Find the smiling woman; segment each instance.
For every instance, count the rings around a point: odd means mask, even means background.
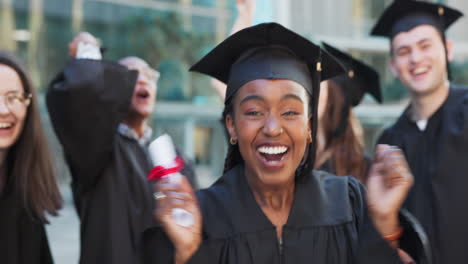
[[[30,94],[25,92],[19,76],[14,69],[4,64],[0,66],[0,78],[3,84],[0,88],[2,102],[0,105],[0,115],[4,116],[0,120],[0,148],[7,151],[16,141],[23,128],[26,115],[26,111],[28,107]]]
[[[370,178],[368,195],[356,179],[349,177],[340,177],[312,170],[315,158],[315,140],[317,116],[317,102],[320,80],[330,78],[342,72],[341,66],[329,55],[312,43],[274,22],[247,28],[233,35],[219,45],[194,66],[192,70],[207,74],[227,84],[225,107],[223,118],[230,144],[225,163],[225,173],[212,187],[195,193],[186,180],[176,184],[161,179],[154,188],[165,197],[158,197],[155,216],[163,227],[147,230],[145,245],[152,254],[147,256],[147,263],[312,263],[399,263],[398,252],[390,245],[400,238],[402,242],[412,237],[411,252],[424,264],[424,259],[418,249],[423,248],[411,228],[398,219],[398,211],[412,183],[412,177],[400,150],[387,146],[380,146]],[[187,227],[178,226],[171,217],[172,208],[183,208],[196,216],[194,225]],[[402,225],[405,229],[405,235],[401,236]]]
[[[61,199],[55,180],[52,166],[40,120],[35,92],[25,71],[15,58],[8,54],[0,52],[0,207],[0,250],[1,262],[8,264],[45,263],[49,264],[53,262],[51,257],[47,239],[43,224],[47,222],[46,213],[56,215],[58,210],[61,206]]]
[[[261,79],[247,82],[237,95],[233,101],[234,109],[226,115],[226,124],[230,137],[237,140],[239,144],[238,148],[242,157],[250,162],[246,163],[246,174],[255,175],[258,180],[272,186],[284,184],[289,181],[294,182],[294,175],[304,155],[311,131],[308,120],[308,105],[309,97],[302,85],[290,80],[268,80]]]

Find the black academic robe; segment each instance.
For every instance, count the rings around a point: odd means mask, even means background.
[[[381,237],[372,225],[367,213],[364,188],[353,177],[339,177],[320,171],[312,172],[296,184],[294,200],[288,220],[283,229],[282,244],[278,240],[275,226],[266,217],[257,203],[250,189],[244,174],[244,167],[240,165],[229,171],[211,187],[197,192],[197,197],[202,211],[203,221],[203,239],[202,244],[189,263],[220,264],[272,264],[279,263],[290,264],[313,263],[333,264],[348,263],[401,263],[398,254]],[[153,228],[145,233],[145,246],[153,248],[145,263],[171,263],[173,255],[173,248],[161,228]],[[405,227],[407,236],[415,235],[410,227]],[[414,240],[417,245],[420,241]]]
[[[142,248],[142,235],[144,230],[153,225],[152,211],[154,204],[151,184],[145,178],[152,167],[146,148],[136,141],[117,133],[117,127],[128,112],[137,76],[135,72],[115,63],[105,61],[80,59],[70,61],[62,72],[55,79],[47,92],[47,105],[54,129],[63,147],[65,156],[72,175],[72,188],[75,204],[80,220],[81,247],[80,264],[100,263],[119,264],[141,264]]]
[[[31,215],[24,207],[18,196],[11,191],[6,190],[0,197],[0,263],[5,264],[52,264],[53,262],[45,230],[44,225],[41,221]]]
[[[415,183],[404,205],[421,223],[427,232],[431,243],[434,263],[468,263],[468,197],[467,192],[468,178],[468,90],[460,86],[452,85],[448,97],[441,107],[431,116],[424,131],[420,131],[415,123],[411,120],[408,107],[394,125],[384,131],[378,142],[386,144],[396,145],[402,149],[404,153],[415,178]]]

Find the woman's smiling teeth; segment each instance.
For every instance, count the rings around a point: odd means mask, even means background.
[[[269,167],[272,166],[276,168],[276,167],[281,165],[283,160],[286,156],[289,149],[285,146],[262,146],[257,149],[262,161]]]
[[[0,129],[4,129],[12,127],[12,123],[0,123]]]
[[[281,154],[285,153],[288,149],[287,147],[283,146],[277,146],[273,147],[265,146],[261,146],[263,147],[259,147],[258,150],[260,153],[265,154],[274,155]]]

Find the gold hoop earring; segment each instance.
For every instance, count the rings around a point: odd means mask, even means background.
[[[237,139],[236,139],[232,137],[231,137],[229,141],[231,145],[236,145],[237,143]]]

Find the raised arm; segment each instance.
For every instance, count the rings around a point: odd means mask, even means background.
[[[235,21],[231,30],[230,35],[231,35],[245,28],[249,27],[253,25],[254,15],[256,7],[256,0],[236,0],[236,6],[238,13],[238,15]],[[225,97],[226,89],[226,84],[216,79],[211,79],[211,85],[221,99],[224,101]]]
[[[128,111],[132,94],[136,80],[137,74],[116,63],[92,59],[80,59],[72,58],[51,83],[47,93],[46,102],[54,129],[62,145],[74,179],[81,184],[88,186],[95,183],[97,177],[111,157],[113,142],[117,127]],[[69,46],[71,55],[76,54],[73,47],[77,46],[77,37]]]
[[[407,212],[402,211],[401,207],[413,182],[413,178],[402,152],[398,148],[385,145],[379,145],[376,150],[376,155],[370,171],[367,186],[367,192],[361,185],[350,188],[355,190],[354,201],[360,201],[355,208],[363,207],[357,215],[361,216],[359,238],[360,242],[358,254],[359,263],[414,263],[414,258],[420,263],[428,263],[430,255],[428,251],[427,239],[424,232],[418,222]],[[383,262],[379,259],[393,255],[393,261]],[[395,261],[395,255],[399,258]]]

